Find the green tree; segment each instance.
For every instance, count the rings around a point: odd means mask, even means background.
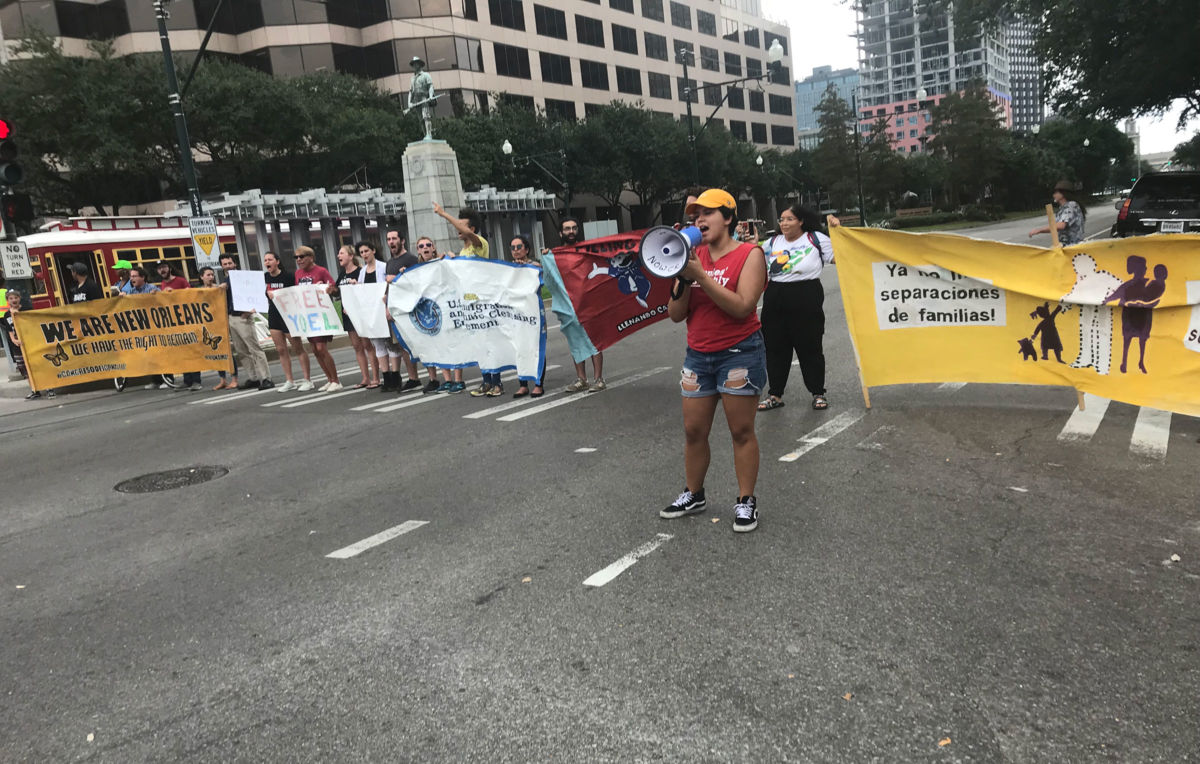
[[[24,189],[32,195],[41,211],[76,213],[88,205],[102,213],[115,212],[118,206],[161,198],[161,186],[176,163],[171,122],[160,71],[145,57],[117,57],[110,43],[90,42],[88,57],[67,56],[51,37],[35,31],[16,46],[16,55],[0,68],[0,101],[14,126],[26,169]]]
[[[1178,164],[1196,169],[1200,169],[1200,133],[1196,133],[1191,139],[1176,146],[1172,158],[1172,164]]]
[[[891,144],[890,133],[891,123],[888,117],[881,117],[872,124],[870,132],[865,136],[861,146],[864,193],[873,203],[868,206],[891,208],[898,203],[903,186],[905,157],[896,152]]]
[[[838,95],[836,88],[831,86],[827,89],[817,107],[819,132],[819,144],[813,155],[813,169],[816,178],[829,195],[831,205],[836,208],[856,207],[856,134],[857,122],[849,104]]]
[[[920,0],[923,4],[943,9],[953,4],[957,26],[962,29],[994,26],[998,20],[1018,16],[1035,21],[1037,55],[1049,65],[1052,96],[1057,109],[1090,116],[1112,119],[1163,112],[1176,98],[1186,101],[1179,127],[1200,113],[1200,17],[1195,0],[1086,0]]]
[[[1038,136],[1038,143],[1050,151],[1067,178],[1078,182],[1085,193],[1100,193],[1108,186],[1112,168],[1119,163],[1123,165],[1132,160],[1133,142],[1110,122],[1079,117],[1064,119],[1051,119],[1044,124]]]
[[[935,136],[928,144],[929,149],[944,158],[947,164],[947,189],[950,200],[953,204],[979,203],[989,196],[992,183],[1000,177],[1000,167],[995,161],[995,156],[1007,137],[1007,131],[1003,128],[994,103],[981,83],[976,82],[969,85],[963,93],[950,93],[931,110],[932,128]]]

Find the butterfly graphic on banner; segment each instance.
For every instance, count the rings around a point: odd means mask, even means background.
[[[60,367],[64,361],[69,360],[69,356],[63,348],[61,343],[56,343],[56,352],[52,354],[43,354],[43,357],[50,362],[56,367]]]
[[[211,335],[207,327],[203,327],[203,332],[202,341],[215,351],[223,338],[222,336],[215,336]]]

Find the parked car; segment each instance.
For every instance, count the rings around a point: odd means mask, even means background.
[[[1149,173],[1138,179],[1132,188],[1129,196],[1120,207],[1117,220],[1112,229],[1113,237],[1121,237],[1159,233],[1200,233],[1200,172],[1188,171]]]

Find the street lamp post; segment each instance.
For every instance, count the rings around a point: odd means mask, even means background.
[[[193,163],[187,124],[172,54],[166,22],[170,15],[166,8],[166,0],[155,0],[155,9],[160,40],[164,58],[164,68],[168,85],[168,100],[172,110],[176,129],[182,174],[187,189],[192,216],[199,216],[203,214],[203,210]]]
[[[861,133],[859,125],[859,114],[857,104],[857,92],[852,92],[851,96],[852,120],[855,142],[855,161],[857,192],[859,205],[860,223],[864,227],[868,224],[865,212],[865,200],[862,183],[861,150]]]
[[[506,139],[501,146],[502,153],[509,157],[513,167],[525,166],[532,164],[536,166],[563,189],[564,201],[564,206],[569,212],[570,194],[569,183],[566,179],[566,155],[565,150],[561,149],[555,152],[546,152],[541,154],[513,157],[513,147],[510,141]],[[557,176],[539,161],[537,157],[547,157],[556,155],[559,159],[561,177]]]
[[[693,182],[699,186],[699,169],[696,142],[700,134],[704,132],[727,99],[729,94],[728,89],[699,130],[695,129],[691,105],[693,91],[688,74],[688,59],[693,53],[685,48],[680,48],[677,52],[677,57],[683,65],[684,92],[688,132],[688,141],[692,160]],[[699,85],[695,90],[705,90],[711,88],[724,88],[744,82],[759,81],[773,75],[778,69],[784,53],[778,38],[774,38],[767,52],[768,67],[762,74],[734,79],[719,83]]]

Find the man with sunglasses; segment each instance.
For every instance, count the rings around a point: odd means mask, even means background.
[[[436,246],[433,240],[428,237],[422,237],[417,240],[417,256],[407,251],[401,251],[403,242],[398,231],[391,230],[387,234],[387,241],[393,256],[385,266],[386,280],[389,285],[406,269],[421,262],[426,262],[437,259]],[[420,386],[418,368],[410,353],[393,337],[389,337],[389,343],[400,349],[408,374],[408,380],[400,387],[399,392],[404,392]],[[434,370],[426,366],[430,381],[423,387],[423,393],[435,392],[439,386]],[[389,324],[395,324],[389,312],[388,317]],[[385,306],[387,302],[387,292],[384,297]]]

